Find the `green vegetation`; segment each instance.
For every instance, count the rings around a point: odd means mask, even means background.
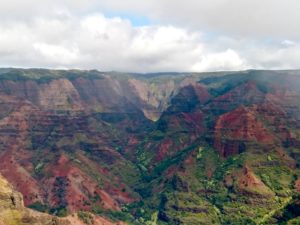
[[[44,204],[40,202],[36,202],[30,205],[28,205],[28,207],[37,211],[42,212],[49,212],[50,207],[49,206]]]
[[[36,69],[8,69],[6,72],[0,73],[0,80],[22,81],[31,80],[35,80],[37,83],[42,84],[48,83],[54,79],[65,78],[72,80],[73,80],[79,77],[84,77],[90,79],[102,79],[102,75],[98,71],[94,70],[87,71],[75,70],[56,70]]]
[[[93,220],[93,216],[88,212],[79,211],[77,214],[80,219],[87,225],[92,225],[94,221]]]

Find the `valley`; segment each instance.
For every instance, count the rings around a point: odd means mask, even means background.
[[[300,71],[274,71],[254,70],[230,72],[198,73],[162,73],[144,74],[73,70],[13,69],[0,69],[0,172],[7,187],[21,199],[19,212],[31,212],[34,223],[26,222],[20,215],[14,222],[0,221],[4,224],[46,224],[35,218],[45,217],[49,224],[95,224],[134,224],[138,225],[195,224],[300,224],[299,206],[300,180],[299,160],[300,152]],[[0,208],[0,214],[6,212]]]

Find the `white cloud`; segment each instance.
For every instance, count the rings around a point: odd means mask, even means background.
[[[69,16],[63,20],[57,19],[39,19],[29,24],[23,22],[11,23],[4,27],[0,25],[1,37],[0,54],[2,66],[12,65],[21,66],[25,66],[74,68],[95,68],[105,70],[138,71],[142,72],[157,71],[190,71],[196,69],[204,70],[223,69],[231,69],[237,65],[232,62],[238,58],[237,53],[227,52],[208,55],[208,60],[205,55],[208,53],[204,49],[206,44],[202,40],[202,35],[198,32],[188,32],[187,30],[172,26],[153,26],[133,27],[129,21],[119,18],[107,18],[101,14],[94,14],[86,17],[78,18]],[[199,63],[206,66],[198,67]],[[217,59],[215,65],[212,59]],[[228,57],[233,58],[228,61]]]
[[[300,31],[297,27],[300,20],[300,14],[296,13],[300,1],[288,0],[284,4],[278,0],[267,0],[263,1],[253,0],[213,0],[209,1],[195,0],[189,0],[175,3],[169,0],[152,0],[146,1],[128,0],[124,1],[108,0],[99,1],[93,0],[88,1],[80,0],[51,0],[39,1],[35,0],[21,1],[12,0],[8,2],[0,1],[0,66],[63,68],[76,68],[144,72],[167,71],[195,71],[236,70],[254,68],[275,69],[280,68],[291,69],[300,67],[300,47],[298,39]],[[151,24],[135,27],[131,21],[117,16],[113,17],[104,16],[101,12],[116,14],[121,13],[147,16],[155,21]]]
[[[34,43],[33,45],[33,49],[37,51],[35,52],[38,54],[46,60],[52,63],[63,64],[67,65],[76,60],[78,60],[78,49],[74,48],[75,49],[69,49],[63,46],[60,46],[43,43]]]
[[[241,70],[249,68],[246,63],[236,52],[231,49],[227,49],[227,50],[223,52],[215,53],[208,54],[203,56],[203,59],[193,66],[193,70],[196,71],[201,71],[222,70]]]
[[[300,4],[300,0],[208,0],[187,0],[183,1],[163,0],[152,0],[148,1],[132,0],[121,1],[119,0],[105,0],[101,2],[101,6],[108,10],[113,10],[117,12],[122,11],[127,11],[139,13],[160,22],[173,23],[195,29],[225,33],[239,36],[264,37],[293,38],[300,38],[300,30],[297,28],[300,21],[300,16],[299,12]]]
[[[294,46],[296,43],[290,40],[284,40],[283,42],[282,40],[282,45],[289,47],[290,46]]]

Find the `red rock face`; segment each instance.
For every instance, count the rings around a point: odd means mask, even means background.
[[[294,186],[297,192],[299,193],[300,191],[300,179],[297,179]]]
[[[172,149],[171,149],[173,145],[174,144],[172,140],[170,140],[166,139],[165,141],[159,144],[158,148],[158,152],[155,159],[156,162],[159,161],[163,160],[166,156],[167,157],[172,151]]]
[[[240,179],[239,182],[240,186],[247,187],[260,187],[264,186],[263,182],[255,176],[251,170],[246,166],[241,173]]]
[[[45,191],[42,188],[39,181],[33,178],[29,170],[28,170],[18,162],[16,158],[11,151],[7,151],[6,153],[2,154],[0,158],[1,162],[0,167],[0,171],[6,178],[18,191],[22,193],[24,197],[24,202],[26,206],[35,202],[44,202]]]
[[[63,204],[67,205],[71,212],[75,212],[79,210],[90,210],[92,202],[91,198],[94,199],[94,203],[101,205],[106,209],[119,210],[119,205],[117,201],[109,194],[104,190],[99,188],[98,184],[94,181],[86,174],[78,168],[72,165],[69,160],[65,155],[62,155],[54,166],[48,169],[54,175],[48,180],[43,181],[51,191],[49,194],[50,201],[54,206]],[[129,202],[133,199],[128,198]]]
[[[265,94],[260,91],[257,87],[256,83],[251,81],[246,82],[240,85],[220,96],[212,100],[212,101],[209,105],[209,110],[224,113],[222,112],[227,112],[233,110],[241,105],[252,104],[259,104],[263,102],[265,98]]]
[[[64,116],[51,111],[43,111],[26,100],[4,95],[0,97],[2,105],[7,105],[9,110],[2,110],[0,120],[0,145],[1,149],[0,156],[0,171],[18,191],[22,193],[24,197],[24,201],[27,206],[37,202],[48,205],[54,208],[60,206],[67,207],[70,212],[74,212],[80,210],[90,210],[93,204],[97,204],[105,209],[120,210],[120,204],[130,203],[135,200],[129,192],[131,190],[122,182],[120,178],[94,162],[82,155],[80,159],[84,165],[94,165],[93,170],[101,177],[105,178],[104,184],[100,187],[98,181],[70,159],[66,154],[61,154],[57,159],[58,149],[73,146],[74,150],[79,150],[78,146],[74,148],[74,139],[76,144],[76,138],[72,135],[91,135],[91,138],[85,138],[88,140],[95,139],[98,144],[102,143],[106,153],[105,160],[111,163],[119,161],[122,161],[120,154],[114,151],[107,143],[106,136],[110,136],[109,132],[102,134],[93,130],[81,114],[81,117],[76,114]],[[46,176],[40,175],[36,172],[40,161],[43,172]],[[98,152],[98,145],[94,146],[88,145],[90,149],[94,148]],[[58,140],[54,141],[49,140],[49,136]],[[43,155],[38,154],[43,146]],[[55,126],[55,132],[50,134]],[[47,162],[43,162],[47,157],[49,158]]]
[[[199,100],[201,104],[204,104],[205,103],[211,99],[211,95],[210,95],[205,87],[198,83],[192,85]]]
[[[203,122],[204,116],[202,112],[200,111],[197,111],[193,112],[188,112],[176,113],[168,118],[168,130],[178,131],[183,130],[189,131],[194,134],[199,135],[203,132],[205,128]]]
[[[147,118],[157,120],[161,114],[168,106],[168,102],[174,93],[175,93],[183,86],[188,85],[183,83],[175,84],[174,80],[164,80],[160,83],[151,84],[138,79],[116,79],[112,77],[99,74],[92,79],[81,77],[72,79],[62,78],[50,79],[46,82],[38,82],[34,80],[27,79],[15,81],[11,80],[2,80],[0,83],[0,95],[10,95],[28,101],[44,110],[58,110],[81,111],[89,111],[104,112],[121,111],[123,112],[132,110],[132,106],[134,106],[142,111]]]
[[[178,134],[179,138],[167,138],[163,139],[157,144],[149,142],[149,150],[152,151],[154,150],[154,157],[151,164],[155,164],[159,162],[172,156],[181,150],[187,147],[196,140],[199,136],[203,135],[206,129],[204,120],[205,116],[201,110],[199,110],[199,106],[205,104],[211,97],[206,89],[202,85],[198,84],[189,84],[188,86],[184,86],[179,92],[173,99],[169,107],[166,111],[162,116],[161,120],[158,125],[162,132],[167,133],[167,132],[171,133]]]
[[[104,169],[98,166],[98,172],[119,183],[119,187],[115,187],[110,183],[106,183],[101,189],[97,182],[75,165],[70,160],[66,155],[61,155],[57,162],[48,165],[45,169],[45,173],[49,174],[49,177],[44,177],[40,180],[34,179],[32,176],[33,171],[29,168],[21,165],[19,162],[31,160],[29,158],[25,159],[26,152],[21,153],[23,156],[15,156],[10,152],[8,152],[1,157],[0,171],[14,186],[14,187],[24,195],[24,201],[26,206],[38,202],[49,204],[53,207],[62,206],[66,206],[70,212],[75,212],[79,210],[90,210],[93,204],[97,204],[101,206],[105,209],[120,210],[120,204],[129,203],[136,200],[126,192],[121,190],[127,187],[125,184],[112,174]]]
[[[225,157],[230,155],[239,153],[243,148],[239,143],[252,142],[256,142],[262,144],[271,144],[275,142],[275,137],[270,134],[267,130],[262,122],[258,118],[255,112],[249,108],[241,107],[231,112],[227,113],[223,115],[218,118],[215,126],[214,143],[214,147],[218,150],[221,155]]]
[[[238,184],[239,191],[243,193],[249,194],[253,194],[266,195],[268,196],[273,194],[267,186],[251,171],[251,169],[246,166],[239,172],[241,173],[237,174]]]
[[[274,134],[281,140],[284,145],[295,146],[297,146],[297,136],[289,127],[293,126],[297,126],[297,121],[292,118],[294,117],[290,117],[288,114],[278,102],[273,99],[271,100],[269,96],[268,95],[268,100],[263,104],[252,107],[252,109],[256,111],[257,115],[259,115],[266,124],[268,124],[269,129],[273,130]]]

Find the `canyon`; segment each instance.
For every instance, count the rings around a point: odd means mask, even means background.
[[[254,70],[230,72],[195,73],[158,73],[146,74],[71,70],[22,69],[2,68],[0,72],[0,189],[0,215],[17,215],[7,219],[0,219],[0,224],[79,224],[222,224],[296,224],[300,222],[299,208],[300,178],[299,162],[300,150],[300,71],[274,71]]]

